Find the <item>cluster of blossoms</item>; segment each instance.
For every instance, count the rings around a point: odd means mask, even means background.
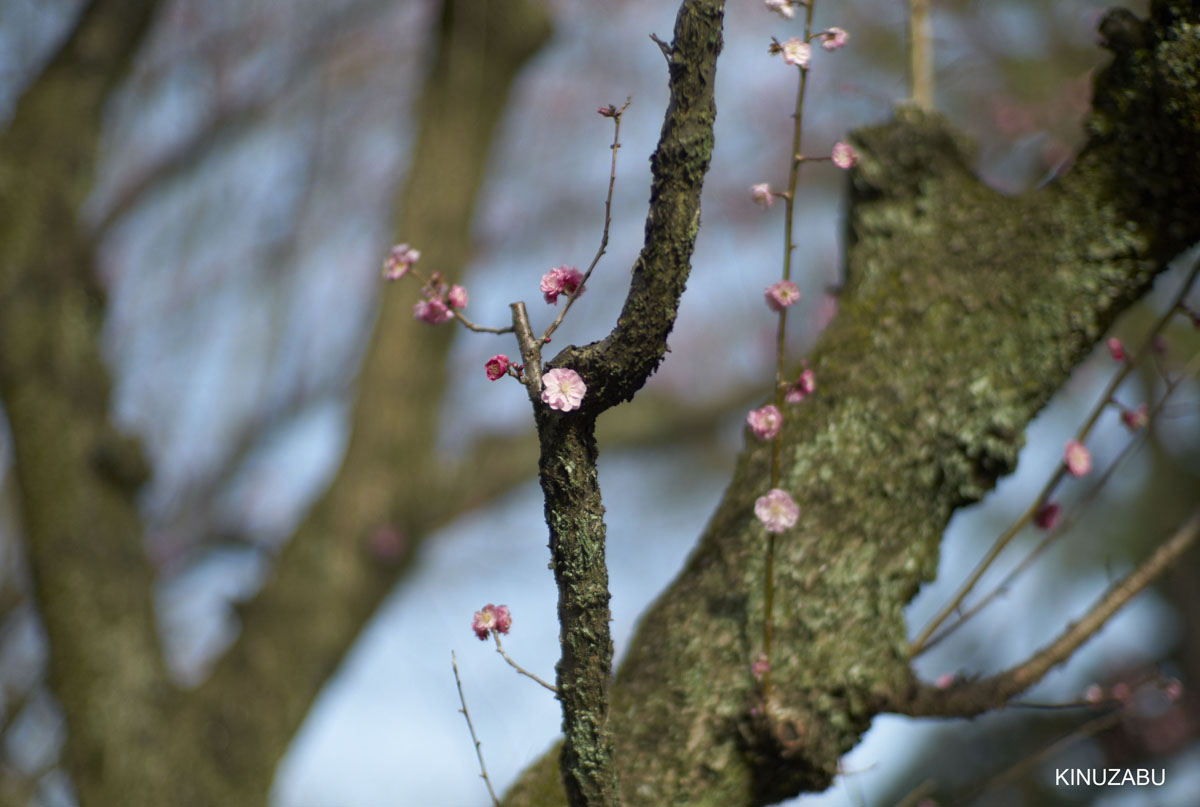
[[[465,308],[468,302],[468,294],[461,285],[448,285],[443,282],[439,273],[435,271],[422,289],[423,299],[414,305],[414,317],[430,324],[441,324],[455,319],[453,310]]]
[[[405,276],[409,270],[420,258],[420,252],[412,248],[405,242],[392,247],[383,263],[382,272],[385,279],[389,281],[399,280]]]
[[[480,640],[486,640],[490,632],[494,631],[501,634],[508,634],[512,623],[512,619],[509,608],[505,605],[496,606],[489,603],[483,609],[475,612],[471,627]]]
[[[582,285],[584,277],[582,272],[575,267],[563,265],[552,269],[542,277],[540,287],[546,303],[556,305],[558,296],[562,294],[579,296],[585,291]]]

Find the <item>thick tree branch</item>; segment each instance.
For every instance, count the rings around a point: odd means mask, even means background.
[[[851,176],[846,289],[839,312],[810,361],[822,385],[786,423],[781,483],[801,506],[797,527],[779,540],[773,690],[765,722],[748,718],[758,691],[750,670],[762,613],[762,541],[752,510],[770,470],[770,446],[752,445],[743,453],[733,481],[682,573],[645,615],[613,688],[611,720],[624,804],[740,805],[773,803],[798,792],[824,790],[837,772],[837,762],[892,697],[913,688],[903,611],[921,583],[934,577],[943,529],[956,508],[978,500],[1015,463],[1026,426],[1125,307],[1141,296],[1164,263],[1200,237],[1200,79],[1200,3],[1156,2],[1141,46],[1117,51],[1113,64],[1099,76],[1088,145],[1067,177],[1038,192],[1014,199],[993,192],[972,175],[970,148],[942,119],[909,109],[891,124],[858,131],[852,138],[862,160]],[[562,804],[552,756],[529,769],[504,800],[507,805]]]

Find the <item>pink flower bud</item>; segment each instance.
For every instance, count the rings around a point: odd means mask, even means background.
[[[447,295],[447,301],[450,307],[456,309],[466,308],[468,302],[468,294],[464,287],[460,285],[452,285]]]
[[[1071,440],[1066,443],[1064,451],[1064,459],[1068,472],[1075,477],[1083,477],[1090,472],[1092,465],[1092,459],[1089,451],[1083,444],[1076,440]]]
[[[774,203],[774,196],[770,189],[769,184],[765,183],[761,183],[750,186],[751,196],[754,202],[766,208],[770,208]]]
[[[936,680],[935,685],[938,689],[946,690],[954,686],[957,680],[956,674],[952,673],[945,673]]]
[[[495,630],[503,634],[507,635],[511,627],[512,621],[510,610],[507,605],[500,605],[495,608]]]
[[[845,30],[837,27],[832,27],[818,35],[822,40],[822,48],[827,51],[832,51],[840,48],[844,46],[848,40],[849,36]]]
[[[1052,502],[1048,502],[1040,508],[1034,517],[1034,522],[1040,529],[1051,530],[1055,528],[1060,520],[1061,512],[1061,507],[1058,503]]]
[[[766,302],[770,309],[777,312],[781,312],[787,307],[801,299],[801,294],[797,285],[789,280],[781,280],[767,287],[764,291]]]
[[[782,415],[779,409],[771,403],[761,408],[749,412],[746,419],[752,431],[757,438],[763,440],[773,439],[779,432],[782,424]]]
[[[752,676],[757,680],[762,680],[770,667],[769,662],[765,654],[760,654],[757,660],[755,660],[751,666]]]
[[[1127,428],[1131,431],[1136,431],[1142,428],[1148,423],[1149,417],[1147,404],[1143,403],[1132,409],[1123,409],[1121,416],[1122,421]]]
[[[787,387],[785,394],[785,402],[791,404],[800,403],[815,391],[815,372],[811,369],[805,369],[800,375],[797,380]]]
[[[1125,360],[1126,356],[1125,350],[1122,342],[1118,337],[1113,337],[1107,340],[1107,347],[1113,359],[1119,362]]]
[[[488,379],[492,381],[497,380],[506,374],[511,363],[510,359],[506,355],[498,354],[489,359],[485,364],[485,370]]]

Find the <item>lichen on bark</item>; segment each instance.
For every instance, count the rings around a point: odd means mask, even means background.
[[[1098,76],[1088,143],[1071,170],[1046,188],[1016,198],[1000,195],[974,177],[971,145],[939,116],[902,109],[893,122],[852,134],[862,162],[851,174],[845,287],[839,314],[810,358],[821,389],[786,418],[781,485],[800,503],[800,522],[778,545],[773,688],[769,722],[748,717],[758,692],[749,665],[761,647],[763,535],[751,509],[769,481],[770,448],[751,443],[740,459],[732,482],[681,574],[645,614],[613,688],[612,722],[623,800],[628,805],[743,805],[772,803],[800,792],[824,790],[873,717],[913,687],[903,610],[921,584],[935,575],[940,537],[954,509],[978,500],[1016,461],[1026,426],[1121,311],[1141,295],[1168,260],[1200,236],[1197,153],[1200,62],[1194,59],[1200,4],[1156,2],[1139,47],[1114,47],[1114,63]],[[526,772],[506,797],[506,805],[551,804],[553,767],[541,761]]]

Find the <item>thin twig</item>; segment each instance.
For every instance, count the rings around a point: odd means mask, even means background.
[[[536,675],[528,671],[515,662],[504,650],[501,644],[498,632],[493,630],[492,635],[495,641],[497,652],[503,657],[505,661],[519,673],[533,680],[557,696],[559,691],[555,686],[548,683]]]
[[[916,108],[930,112],[933,108],[933,89],[934,85],[932,51],[932,33],[930,21],[930,0],[909,0],[910,18],[909,31],[910,59],[909,63],[911,102]]]
[[[960,607],[967,596],[999,555],[1020,531],[1028,524],[1047,502],[1066,472],[1065,462],[1060,461],[1055,471],[1030,506],[996,541],[952,599],[936,614],[909,648],[911,657],[925,651],[930,638],[941,624]],[[1115,391],[1123,380],[1144,357],[1151,354],[1154,340],[1179,309],[1179,304],[1189,292],[1200,270],[1200,259],[1198,257],[1176,297],[1154,326],[1135,355],[1122,365],[1107,387],[1077,435],[1076,441],[1083,443],[1100,416],[1111,400]]]
[[[452,667],[454,674],[461,705],[460,711],[466,720],[478,759],[481,773],[480,774],[486,785],[494,807],[500,807],[500,803],[490,781],[481,752],[481,743],[478,739],[468,712],[457,667],[455,654],[452,650]]]
[[[542,344],[548,343],[552,335],[562,322],[578,296],[582,293],[587,282],[601,257],[605,254],[610,232],[612,199],[615,185],[615,176],[618,150],[621,146],[619,139],[620,126],[623,114],[631,102],[631,97],[627,97],[626,101],[612,116],[614,123],[614,133],[613,142],[610,148],[612,152],[611,161],[610,176],[605,204],[605,212],[601,243],[598,250],[575,290],[568,294],[566,303],[555,319],[546,330],[542,338]]]
[[[1132,440],[1128,442],[1110,464],[1096,484],[1091,487],[1065,517],[1059,525],[1046,536],[990,591],[956,620],[926,642],[915,655],[924,653],[941,642],[1008,589],[1019,575],[1029,568],[1046,549],[1065,534],[1078,518],[1085,507],[1093,501],[1123,462],[1142,441],[1146,433],[1142,431]],[[1168,382],[1167,388],[1154,408],[1147,415],[1152,420],[1159,415],[1172,394],[1182,381],[1200,370],[1200,354],[1196,355],[1176,378]]]
[[[799,65],[800,76],[795,103],[792,146],[790,160],[788,192],[784,195],[785,207],[785,248],[783,268],[783,280],[790,280],[792,254],[795,247],[793,243],[793,224],[796,192],[800,166],[804,159],[801,152],[803,108],[809,69],[806,65]],[[768,531],[764,574],[765,578],[763,642],[767,665],[763,675],[763,692],[768,696],[771,688],[771,658],[774,593],[776,532]],[[779,312],[776,343],[776,364],[774,406],[782,411],[784,401],[784,370],[786,339],[787,308],[783,306]],[[783,435],[780,428],[772,442],[771,489],[777,488],[780,476],[781,450]],[[810,0],[805,6],[804,42],[812,39],[812,25],[815,0]]]
[[[507,334],[515,332],[513,326],[508,326],[497,328],[479,325],[471,321],[457,309],[450,309],[454,316],[458,321],[470,330],[478,333]]]

